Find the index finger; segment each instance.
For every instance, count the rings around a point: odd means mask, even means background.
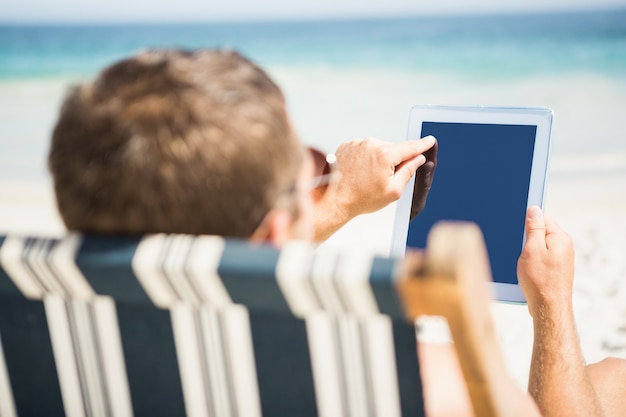
[[[389,149],[389,154],[393,162],[394,166],[396,166],[425,152],[432,148],[436,142],[435,136],[430,135],[421,139],[415,140],[409,140],[393,144]]]

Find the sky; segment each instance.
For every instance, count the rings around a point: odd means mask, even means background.
[[[22,0],[16,1],[2,0],[4,4],[0,8],[0,22],[59,22],[63,23],[118,22],[163,22],[294,19],[394,16],[459,13],[464,14],[505,13],[620,8],[626,8],[626,0],[444,0],[260,0],[101,0],[97,2],[86,0]]]

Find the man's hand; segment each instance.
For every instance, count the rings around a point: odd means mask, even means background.
[[[337,206],[351,218],[361,214],[374,212],[399,199],[404,189],[411,178],[426,161],[425,153],[434,147],[436,143],[434,137],[430,136],[421,140],[405,141],[397,143],[388,142],[372,138],[352,141],[342,144],[336,152],[337,160],[337,169],[341,174],[341,178],[334,190]]]
[[[584,364],[584,359],[577,334],[572,303],[572,295],[574,272],[574,252],[572,239],[537,207],[530,207],[527,212],[526,223],[527,239],[518,263],[518,278],[528,302],[529,311],[533,318],[534,336],[528,387],[529,392],[535,400],[542,414],[547,417],[554,416],[575,416],[596,417],[603,416],[601,406]]]
[[[527,299],[530,313],[535,317],[538,308],[547,307],[554,309],[571,309],[574,273],[574,249],[572,239],[551,219],[543,214],[539,207],[533,206],[528,209],[526,220],[526,242],[518,262],[517,270],[520,284]]]
[[[372,138],[356,140],[342,144],[336,152],[337,162],[336,166],[341,175],[338,182],[329,186],[324,197],[316,206],[316,240],[324,240],[350,220],[359,215],[377,211],[398,200],[410,179],[427,161],[425,153],[435,147],[436,141],[434,137],[430,136],[419,140],[413,140],[394,143]],[[424,178],[420,179],[421,184],[429,183],[416,198],[423,207],[430,184],[428,178],[432,179],[432,173],[425,172]]]

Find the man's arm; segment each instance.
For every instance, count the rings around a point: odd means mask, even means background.
[[[400,198],[405,187],[417,170],[425,164],[426,159],[423,154],[435,146],[436,142],[435,138],[431,136],[423,139],[393,143],[371,138],[344,143],[336,150],[337,168],[341,175],[339,181],[329,187],[324,196],[315,206],[315,240],[322,242],[356,216],[377,211]],[[432,181],[432,172],[420,183]],[[418,196],[423,202],[430,187],[429,183],[424,195]]]
[[[527,240],[518,263],[518,274],[521,285],[528,302],[529,311],[533,319],[534,329],[534,341],[528,389],[544,416],[602,416],[598,399],[589,378],[580,346],[573,313],[572,296],[574,272],[574,252],[572,240],[559,226],[543,214],[538,207],[530,207],[527,213],[526,224]]]

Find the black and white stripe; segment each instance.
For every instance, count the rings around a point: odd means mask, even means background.
[[[0,265],[26,299],[42,301],[44,307],[39,315],[46,320],[61,394],[66,416],[124,416],[139,415],[170,404],[172,413],[193,416],[258,416],[288,409],[290,415],[318,413],[322,416],[398,416],[416,408],[419,380],[410,323],[400,323],[401,309],[396,306],[393,284],[393,262],[378,261],[367,254],[323,251],[307,243],[290,243],[280,250],[212,236],[154,235],[139,239],[119,240],[119,253],[114,238],[87,237],[88,245],[76,234],[60,240],[6,237],[0,244]],[[14,382],[0,353],[0,400],[13,397]],[[277,408],[267,404],[281,399],[277,386],[287,384],[296,373],[299,386],[290,388],[293,396]],[[1,414],[13,417],[11,402],[2,402]],[[144,398],[152,391],[164,400]],[[132,298],[117,288],[132,288]],[[104,294],[115,294],[115,299],[97,294],[96,287]],[[274,371],[280,368],[281,380],[277,380]],[[393,319],[380,313],[393,311]],[[17,291],[5,285],[6,294]]]
[[[196,309],[182,303],[172,307],[172,320],[187,412],[190,417],[203,416],[260,416],[260,401],[256,380],[252,342],[249,330],[249,321],[247,312],[243,306],[233,306],[220,310],[204,306]]]
[[[400,410],[392,329],[389,317],[380,315],[369,280],[373,258],[357,253],[313,252],[310,245],[300,243],[290,243],[281,252],[276,271],[278,283],[294,315],[305,318],[311,356],[319,412],[319,416],[400,416]]]
[[[306,320],[319,412],[320,417],[340,416],[345,417],[370,416],[401,416],[393,343],[393,335],[389,318],[381,315],[369,317],[365,319],[352,315],[343,315],[337,316],[324,313],[317,313],[309,316]]]
[[[86,415],[101,416],[131,416],[132,412],[118,329],[114,324],[117,320],[113,301],[107,297],[97,297],[89,302],[76,298],[65,298],[58,295],[49,295],[44,298],[44,304],[48,320],[53,349],[67,416],[82,416]]]
[[[168,308],[179,302],[185,302],[194,305],[206,304],[218,307],[233,304],[217,272],[225,244],[224,238],[212,236],[203,236],[195,238],[182,235],[154,235],[142,239],[136,250],[132,263],[134,273],[153,303],[160,308]]]
[[[40,239],[6,238],[0,250],[0,258],[3,268],[25,297],[43,301],[65,412],[69,416],[132,416],[132,411],[114,301],[109,297],[97,296],[75,264],[76,253],[81,242],[81,236],[70,235],[64,239]]]
[[[216,237],[200,237],[156,235],[142,240],[137,249],[133,262],[133,270],[147,293],[155,305],[170,310],[184,399],[188,416],[196,417],[260,416],[260,402],[256,376],[253,349],[248,312],[243,306],[233,304],[218,274],[218,269],[225,244],[223,239]]]
[[[322,310],[331,314],[343,314],[347,313],[365,316],[379,313],[379,309],[370,284],[369,278],[373,260],[371,256],[355,253],[338,253],[334,251],[315,251],[310,244],[295,242],[286,245],[281,251],[276,270],[277,281],[286,300],[293,314],[298,317],[303,317],[310,313]]]
[[[0,416],[5,417],[16,417],[17,413],[14,401],[5,358],[1,334],[0,336]]]

